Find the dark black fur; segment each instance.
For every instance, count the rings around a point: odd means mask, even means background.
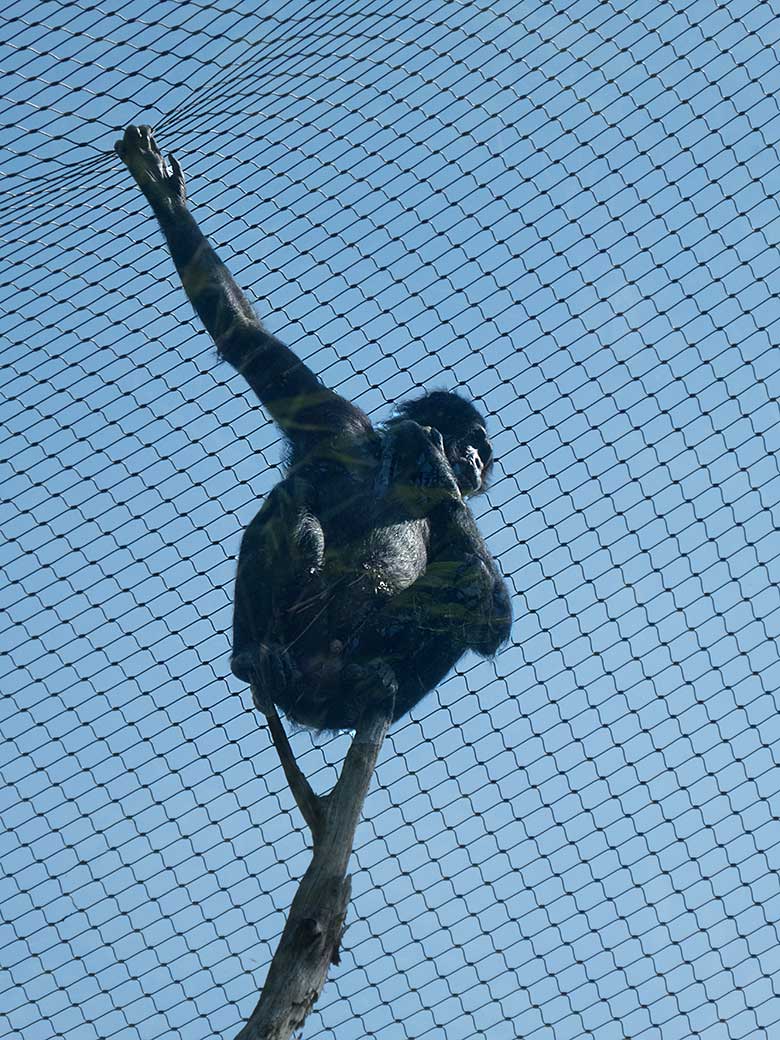
[[[229,273],[208,244],[186,206],[183,176],[175,159],[169,171],[147,128],[129,128],[116,149],[153,206],[186,291],[224,358],[240,371],[291,443],[288,476],[274,488],[243,537],[236,578],[232,671],[252,686],[258,705],[269,696],[292,720],[316,728],[354,728],[368,698],[395,698],[394,719],[403,715],[448,673],[468,648],[489,657],[510,637],[511,611],[507,589],[463,499],[484,489],[493,459],[482,416],[471,403],[457,395],[440,391],[403,403],[384,429],[376,429],[360,409],[326,387],[298,357],[262,326]]]

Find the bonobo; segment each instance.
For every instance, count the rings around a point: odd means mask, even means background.
[[[292,721],[317,729],[354,728],[368,701],[394,701],[393,718],[400,718],[447,674],[468,648],[485,657],[493,656],[510,635],[511,607],[507,589],[464,499],[483,490],[494,460],[483,417],[472,404],[457,394],[435,391],[399,405],[393,418],[378,430],[360,409],[327,387],[288,347],[264,328],[239,288],[203,235],[187,207],[183,172],[173,155],[165,162],[148,127],[130,127],[115,147],[150,204],[164,234],[185,291],[224,359],[241,373],[290,443],[290,456],[285,478],[272,490],[242,539],[235,589],[232,671],[251,686],[258,708],[272,699]]]

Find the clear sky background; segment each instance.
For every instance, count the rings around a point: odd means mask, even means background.
[[[489,494],[474,504],[481,527],[514,588],[514,643],[491,664],[469,656],[387,739],[353,857],[354,894],[344,952],[304,1032],[307,1039],[548,1040],[771,1040],[780,1030],[778,701],[780,426],[778,3],[393,0],[239,3],[21,1],[4,9],[1,227],[3,616],[0,638],[2,749],[1,1040],[230,1040],[253,1006],[308,852],[305,832],[247,692],[228,673],[231,590],[240,534],[279,475],[280,439],[193,318],[146,205],[110,149],[124,124],[148,121],[186,169],[193,208],[264,319],[328,381],[381,421],[394,400],[421,387],[462,387],[488,411],[500,465]],[[349,738],[294,734],[294,746],[317,789],[330,787]]]

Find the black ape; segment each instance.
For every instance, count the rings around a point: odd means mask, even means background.
[[[171,155],[169,170],[147,127],[129,127],[115,148],[153,207],[187,294],[217,346],[220,355],[240,371],[291,443],[289,474],[273,490],[242,538],[235,592],[233,673],[250,684],[259,707],[268,696],[294,721],[316,728],[354,728],[368,698],[395,698],[394,718],[398,719],[441,680],[468,648],[489,657],[509,638],[512,612],[506,587],[463,499],[482,490],[493,461],[483,419],[473,405],[454,393],[434,392],[400,406],[395,418],[378,431],[361,410],[325,386],[291,350],[264,329],[237,285],[207,242],[187,208],[182,169]]]

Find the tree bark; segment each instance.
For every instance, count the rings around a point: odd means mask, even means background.
[[[330,794],[321,797],[314,793],[296,763],[277,713],[271,705],[267,712],[270,730],[294,796],[312,832],[313,844],[312,859],[293,900],[279,944],[273,958],[257,1006],[235,1040],[289,1040],[295,1030],[301,1028],[324,986],[330,964],[339,964],[339,953],[350,896],[351,884],[347,869],[357,827],[381,746],[392,718],[392,703],[369,708],[363,715],[345,759],[339,779]]]

